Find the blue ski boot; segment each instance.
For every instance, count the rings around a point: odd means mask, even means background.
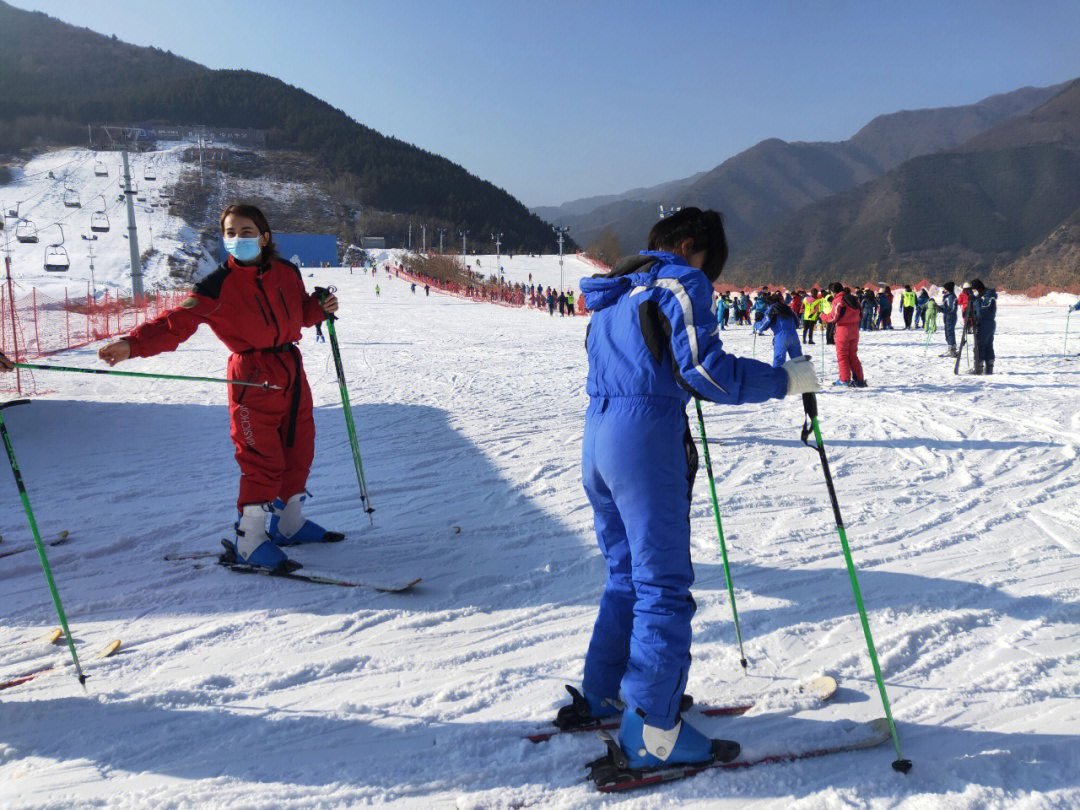
[[[680,717],[673,728],[666,730],[645,724],[643,713],[628,706],[624,712],[618,738],[618,746],[625,758],[624,762],[618,763],[622,769],[652,770],[679,765],[696,765],[730,761],[738,756],[741,749],[737,742],[709,739],[694,727],[684,722]]]
[[[246,504],[239,513],[235,527],[235,544],[231,547],[236,557],[233,562],[268,569],[275,572],[286,573],[299,569],[302,565],[292,560],[273,543],[266,531],[266,516],[270,509],[269,503]]]
[[[566,685],[566,690],[570,694],[572,702],[559,708],[554,724],[562,731],[587,728],[601,724],[604,720],[619,716],[622,710],[622,703],[615,698],[602,698],[587,692],[583,694],[572,686]]]
[[[287,503],[278,498],[273,502],[268,534],[271,540],[280,546],[314,543],[341,542],[345,536],[337,532],[329,532],[314,522],[306,519],[302,516],[302,508],[309,494],[305,491],[291,496]]]

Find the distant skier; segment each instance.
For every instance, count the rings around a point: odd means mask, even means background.
[[[551,287],[547,287],[546,301],[549,317],[554,315],[555,308],[557,301],[557,296]]]
[[[375,294],[378,298],[379,297],[381,292],[380,288],[381,287],[377,284],[375,288]]]
[[[910,285],[905,285],[901,297],[901,304],[904,321],[904,329],[907,330],[912,327],[912,321],[917,302],[917,298]]]
[[[997,295],[994,289],[987,289],[981,279],[974,279],[971,283],[972,305],[974,325],[974,336],[976,344],[976,359],[975,374],[993,375],[995,360],[994,340],[996,329],[996,313]]]
[[[942,314],[944,332],[948,350],[946,355],[954,358],[957,356],[956,329],[958,306],[958,301],[954,291],[956,284],[952,281],[948,281],[943,284],[943,292],[940,310]]]
[[[321,302],[306,292],[298,267],[279,257],[266,216],[255,205],[229,205],[220,217],[221,233],[229,256],[226,262],[195,285],[191,295],[178,307],[134,329],[127,337],[99,349],[98,356],[112,366],[129,358],[148,357],[175,349],[205,323],[232,352],[228,365],[228,379],[273,384],[274,389],[228,386],[232,437],[241,474],[235,528],[235,550],[239,560],[258,567],[286,571],[301,567],[282,552],[279,545],[341,540],[342,536],[303,518],[301,512],[306,496],[305,487],[314,453],[314,425],[311,393],[296,343],[301,339],[301,328],[316,325],[338,309],[338,300],[331,295]]]
[[[618,741],[631,769],[728,760],[738,755],[738,744],[709,739],[681,718],[681,705],[690,663],[691,621],[696,606],[691,595],[690,522],[691,490],[697,467],[697,455],[684,411],[691,395],[726,404],[755,403],[818,389],[812,365],[801,357],[779,369],[723,352],[712,304],[713,285],[728,255],[720,214],[687,207],[658,222],[650,231],[647,252],[622,259],[608,274],[580,281],[587,306],[593,313],[587,340],[589,405],[583,434],[582,480],[592,507],[598,543],[607,561],[607,581],[585,663],[582,694],[571,688],[574,701],[560,710],[556,724],[564,728],[579,727],[603,717],[623,716]]]
[[[415,295],[417,287],[416,283],[412,281],[410,285],[411,293]]]
[[[426,283],[425,282],[424,288],[426,298],[430,296],[430,285]]]
[[[914,327],[918,328],[924,324],[925,320],[925,309],[930,299],[927,289],[923,288],[920,292],[916,301],[916,305],[914,323]]]
[[[813,334],[816,328],[822,303],[821,293],[815,289],[812,289],[804,301],[803,312],[803,325],[802,342],[805,344],[814,344]]]
[[[864,289],[860,291],[861,309],[861,322],[860,326],[862,331],[870,331],[874,329],[875,325],[875,312],[876,308],[874,295],[871,290]]]
[[[861,317],[861,306],[850,290],[839,283],[834,283],[832,287],[833,301],[830,311],[822,316],[823,320],[835,325],[835,340],[839,377],[835,384],[856,388],[866,388],[866,384],[861,364],[858,357],[859,328]]]
[[[782,296],[778,293],[772,296],[772,302],[763,321],[753,327],[755,332],[761,334],[770,329],[774,332],[772,342],[774,355],[772,364],[774,368],[782,367],[789,357],[794,358],[803,356],[798,331],[798,320],[796,315],[784,301]]]
[[[726,330],[732,306],[732,303],[727,293],[724,293],[718,301],[719,323],[721,330]]]
[[[573,290],[568,290],[566,295],[567,303],[567,312],[569,316],[575,316],[575,299],[574,295]]]
[[[882,330],[893,330],[891,318],[893,305],[893,295],[890,287],[884,284],[880,289],[877,296],[878,310],[878,327]]]

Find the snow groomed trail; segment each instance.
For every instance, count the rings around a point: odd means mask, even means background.
[[[523,738],[549,721],[568,681],[577,684],[604,576],[578,469],[585,404],[584,318],[561,318],[411,291],[405,282],[336,270],[304,271],[306,283],[339,286],[343,357],[375,512],[373,527],[359,505],[329,348],[306,334],[302,348],[315,399],[318,434],[309,511],[328,527],[349,534],[343,545],[289,550],[308,569],[357,580],[424,579],[413,592],[399,595],[235,576],[206,561],[164,561],[164,554],[216,550],[232,523],[236,480],[222,386],[51,374],[52,395],[4,413],[43,534],[72,532],[49,556],[90,681],[84,697],[62,649],[42,641],[56,620],[33,553],[0,559],[0,681],[52,664],[59,670],[4,692],[0,701],[0,807],[217,807],[600,808],[716,807],[1027,808],[1080,806],[1080,509],[1076,497],[1080,361],[1060,358],[1065,309],[1001,306],[995,377],[955,377],[939,336],[924,361],[922,333],[869,333],[860,347],[870,389],[820,395],[821,425],[911,775],[893,773],[891,748],[701,776],[614,799],[579,781],[602,747],[593,735],[567,735],[536,745]],[[758,700],[750,714],[701,720],[702,729],[743,743],[746,757],[818,748],[881,712],[816,455],[799,443],[802,405],[795,398],[761,407],[705,407],[711,449],[750,670],[741,674],[703,471],[699,473],[692,516],[698,610],[689,691],[703,704]],[[227,353],[205,329],[174,354],[124,364],[130,370],[223,376]],[[7,471],[0,549],[30,545],[29,533]],[[841,689],[826,705],[799,697],[792,687],[821,673],[835,676]],[[750,331],[724,332],[726,349],[749,355]],[[92,348],[64,354],[67,365],[97,365]],[[92,655],[115,637],[124,645],[108,660]]]

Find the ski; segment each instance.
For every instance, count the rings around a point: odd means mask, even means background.
[[[193,553],[175,554],[168,554],[164,555],[164,560],[169,561],[181,561],[207,559],[216,559],[220,557],[220,552],[191,552]]]
[[[535,743],[544,742],[558,735],[591,731],[609,731],[619,728],[621,720],[617,717],[610,720],[562,730],[552,725],[549,729],[528,735],[524,738]],[[831,676],[823,676],[801,684],[790,692],[795,695],[809,696],[823,703],[829,700],[835,693],[838,687],[837,683]],[[741,702],[719,706],[704,706],[693,709],[696,713],[707,717],[728,716],[740,716],[750,711],[759,701],[748,699]],[[772,693],[768,697],[784,694],[788,689]]]
[[[69,531],[63,530],[58,533],[56,537],[52,539],[42,542],[47,547],[54,547],[63,544],[69,540]],[[36,547],[31,545],[15,549],[7,550],[0,552],[0,558],[7,557],[19,553],[27,551],[34,550]]]
[[[959,371],[963,356],[963,351],[967,340],[968,332],[968,325],[965,318],[964,330],[963,330],[961,340],[958,347],[954,369],[954,375],[959,375],[960,371]]]
[[[50,665],[37,670],[33,671],[21,676],[9,680],[4,682],[0,682],[0,691],[8,689],[25,683],[53,671],[54,667]]]
[[[364,588],[386,593],[402,593],[410,590],[423,579],[418,577],[402,584],[376,584],[351,581],[297,571],[285,573],[279,573],[269,569],[238,562],[231,562],[218,558],[218,564],[232,572],[261,575],[269,577],[313,584],[328,585],[351,588]]]
[[[786,763],[875,747],[887,741],[891,737],[888,722],[884,717],[876,720],[859,724],[844,733],[849,739],[833,745],[804,751],[769,754],[747,759],[692,765],[685,765],[646,770],[619,767],[615,761],[621,754],[617,743],[607,736],[605,740],[610,750],[606,755],[587,764],[589,776],[600,792],[612,792],[636,789],[689,777],[708,771],[723,770],[737,770],[764,764]]]

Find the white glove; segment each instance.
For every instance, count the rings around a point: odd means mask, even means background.
[[[782,368],[788,374],[787,387],[787,395],[810,393],[820,391],[819,382],[808,357],[804,355],[787,361]]]

